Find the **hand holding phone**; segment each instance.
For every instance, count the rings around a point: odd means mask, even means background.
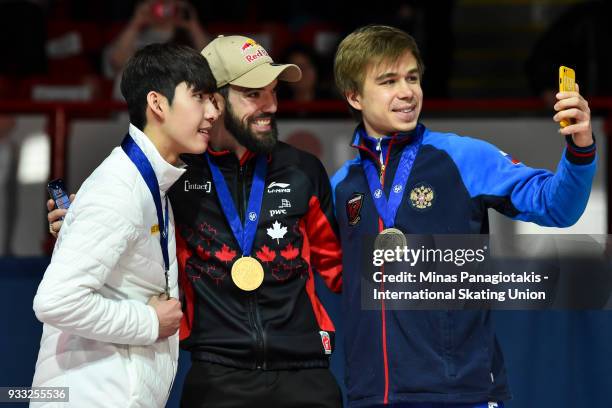
[[[57,179],[48,183],[47,188],[51,199],[47,201],[47,208],[48,212],[47,217],[49,224],[49,232],[55,237],[57,237],[63,223],[64,216],[71,203],[75,198],[75,194],[69,195],[68,194],[62,179]]]
[[[559,66],[559,92],[571,92],[575,91],[575,72],[573,69],[563,66]],[[573,123],[573,121],[567,120],[561,120],[559,125],[563,128]]]
[[[51,198],[54,202],[56,208],[61,209],[68,209],[70,205],[70,199],[64,183],[62,179],[58,178],[49,182],[47,186],[47,189]]]

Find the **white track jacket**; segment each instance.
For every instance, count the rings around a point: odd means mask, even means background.
[[[69,387],[69,403],[31,403],[37,407],[164,407],[176,373],[178,354],[178,334],[157,341],[159,323],[154,309],[146,304],[150,297],[162,293],[165,287],[164,263],[161,249],[157,215],[152,195],[137,169],[121,148],[117,147],[83,184],[66,216],[51,259],[34,300],[34,310],[39,320],[44,323],[33,386]],[[151,163],[159,183],[163,206],[166,192],[185,171],[166,163],[149,139],[134,126],[130,125],[130,134]],[[169,279],[171,297],[178,297],[174,218],[169,210]]]

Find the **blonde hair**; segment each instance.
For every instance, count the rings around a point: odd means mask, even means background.
[[[354,31],[341,41],[335,54],[334,67],[335,84],[343,96],[348,92],[361,92],[363,87],[368,67],[373,63],[377,66],[382,63],[395,63],[406,51],[410,51],[416,60],[420,78],[422,78],[424,67],[417,44],[413,37],[401,30],[393,27],[381,25],[368,25]]]

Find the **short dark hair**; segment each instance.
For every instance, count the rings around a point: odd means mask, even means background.
[[[151,91],[159,92],[167,98],[172,105],[175,89],[180,84],[184,82],[196,92],[211,93],[216,92],[216,81],[205,58],[195,50],[186,46],[168,43],[162,44],[151,44],[136,52],[129,60],[123,72],[121,82],[121,91],[127,103],[131,123],[143,131],[146,123],[147,94]]]
[[[342,40],[336,52],[334,64],[334,71],[336,84],[343,96],[348,91],[358,92],[362,91],[368,67],[373,64],[375,65],[387,62],[393,63],[399,60],[406,51],[410,51],[416,60],[420,78],[424,72],[424,64],[417,44],[414,38],[403,30],[391,26],[377,25],[372,24],[357,29]]]

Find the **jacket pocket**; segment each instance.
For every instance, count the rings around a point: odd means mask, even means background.
[[[129,364],[128,371],[132,380],[131,395],[132,399],[144,403],[144,406],[164,406],[170,390],[174,377],[176,364],[169,347],[170,342],[167,338],[148,346],[128,346],[129,360]]]

